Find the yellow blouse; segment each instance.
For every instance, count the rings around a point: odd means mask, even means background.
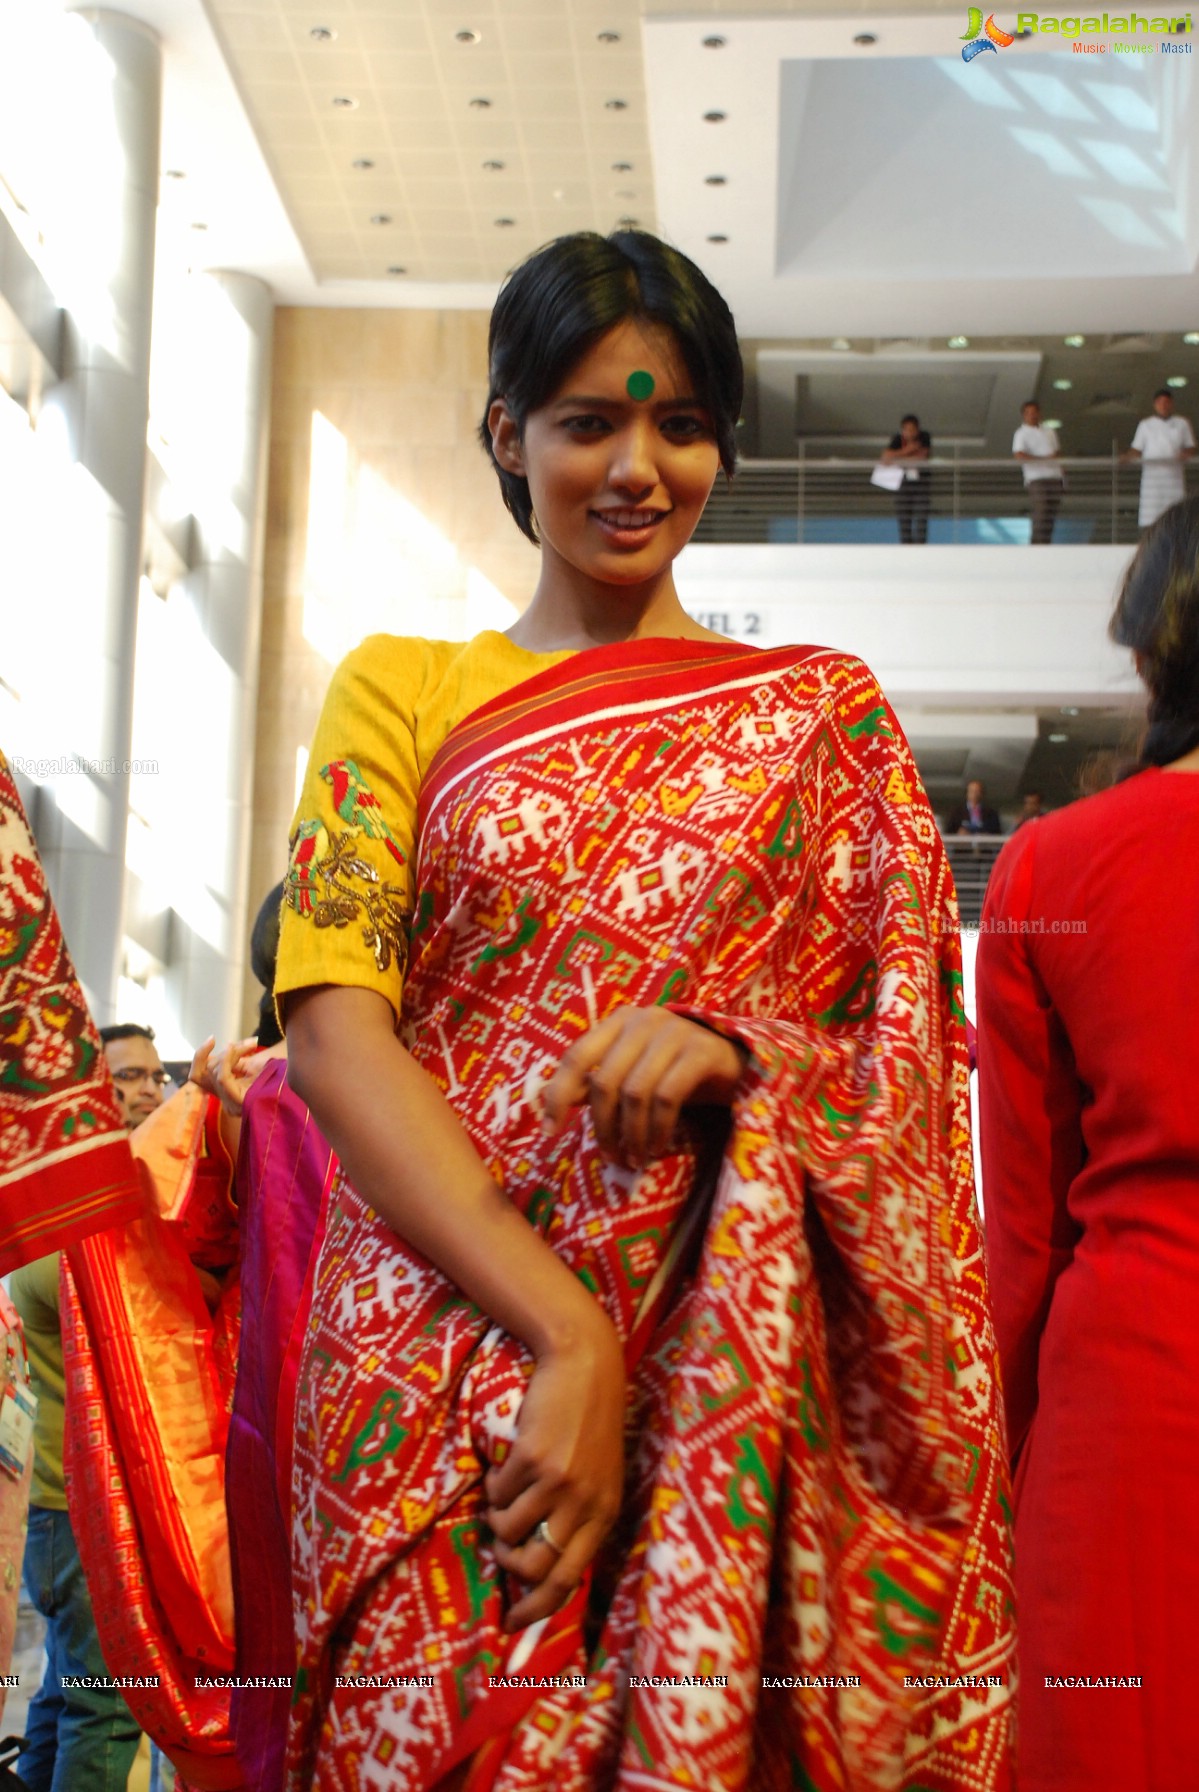
[[[417,804],[422,781],[435,754],[453,728],[475,710],[546,667],[571,656],[569,650],[540,654],[518,646],[496,631],[485,631],[467,644],[382,635],[369,636],[336,668],[317,727],[291,835],[291,849],[282,910],[275,993],[282,1015],[288,992],[324,984],[375,989],[387,997],[398,1019],[411,921],[415,904],[414,863]]]

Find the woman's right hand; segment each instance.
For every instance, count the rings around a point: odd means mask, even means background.
[[[577,1338],[568,1345],[548,1350],[539,1357],[519,1415],[516,1438],[504,1462],[490,1470],[485,1483],[489,1506],[487,1520],[495,1538],[495,1553],[501,1569],[522,1581],[526,1589],[509,1611],[504,1628],[510,1633],[554,1613],[568,1601],[619,1512],[624,1473],[623,1444],[625,1381],[621,1340],[602,1309],[587,1296],[591,1310]],[[557,1548],[532,1536],[543,1521]]]

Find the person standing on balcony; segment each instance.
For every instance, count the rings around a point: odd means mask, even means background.
[[[1055,520],[1061,505],[1065,487],[1059,458],[1060,450],[1055,430],[1042,425],[1040,407],[1034,399],[1022,405],[1022,423],[1013,436],[1012,456],[1022,463],[1023,476],[1031,511],[1031,545],[1051,545]]]
[[[1199,497],[1171,508],[1145,537],[1124,581],[1109,633],[1131,651],[1149,694],[1148,725],[1135,774],[1022,830],[1004,849],[991,876],[977,957],[981,1141],[987,1244],[1012,1457],[1021,1697],[1018,1783],[1022,1792],[1161,1792],[1195,1783],[1199,1706],[1180,1693],[1199,1667],[1199,1510],[1193,1494],[1199,1475],[1199,1333],[1193,1320],[1199,1273],[1199,1108],[1194,1099],[1194,993],[1199,981]]]
[[[923,544],[927,541],[928,520],[931,501],[931,476],[928,468],[919,464],[928,460],[931,453],[931,435],[920,427],[918,417],[910,413],[901,419],[900,430],[892,438],[881,458],[884,463],[900,463],[904,471],[904,481],[895,494],[900,544]]]
[[[951,811],[944,830],[946,835],[998,835],[1003,831],[997,811],[985,802],[985,787],[979,779],[967,782],[965,803],[957,806]]]
[[[1164,387],[1154,394],[1152,414],[1139,422],[1130,447],[1120,458],[1125,461],[1141,459],[1144,463],[1141,482],[1138,524],[1143,530],[1154,522],[1169,508],[1186,497],[1184,463],[1196,452],[1196,441],[1190,421],[1174,414],[1173,394]]]

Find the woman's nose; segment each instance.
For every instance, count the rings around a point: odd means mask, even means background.
[[[623,490],[640,493],[649,489],[657,483],[658,472],[656,459],[653,449],[654,433],[647,420],[639,418],[613,436],[613,451],[609,475],[611,483]]]

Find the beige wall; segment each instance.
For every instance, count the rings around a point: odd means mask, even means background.
[[[320,413],[345,442],[345,492],[318,492],[319,505],[354,507],[368,490],[377,509],[381,487],[409,503],[457,550],[440,582],[451,598],[474,567],[520,609],[528,602],[539,561],[503,508],[495,475],[474,434],[486,395],[486,313],[280,308],[275,319],[268,507],[254,796],[249,919],[286,866],[287,833],[293,807],[297,750],[310,740],[333,665],[305,636],[305,588],[308,583],[311,452],[314,413]],[[345,593],[345,618],[352,632],[360,599],[370,596],[372,615],[358,633],[380,626],[403,635],[466,632],[430,624],[430,602],[419,576],[376,565],[369,594],[357,589]],[[259,988],[250,978],[246,991],[246,1021],[256,1013]]]

